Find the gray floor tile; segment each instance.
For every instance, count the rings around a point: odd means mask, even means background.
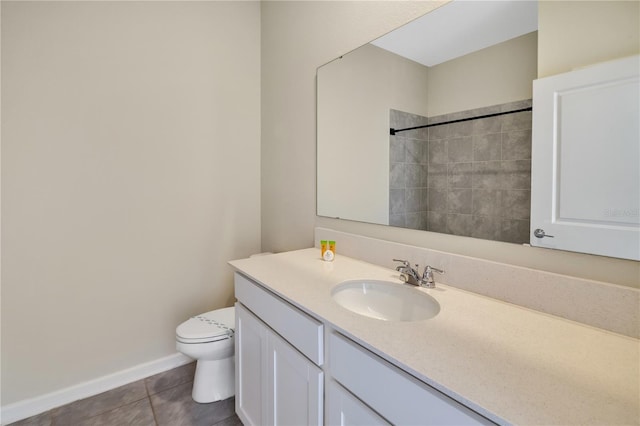
[[[214,426],[243,426],[243,424],[236,414],[230,417],[215,424]]]
[[[129,426],[157,426],[154,417],[149,398],[144,399],[104,413],[100,415],[72,423],[75,426],[112,426],[116,425]]]
[[[52,425],[52,420],[50,411],[42,413],[14,423],[11,423],[10,426],[48,426]]]
[[[120,407],[148,397],[144,381],[145,380],[141,380],[103,393],[92,397],[80,400],[52,410],[53,421],[54,425],[73,425],[78,423],[78,421],[99,415]]]
[[[214,403],[206,404],[200,404],[193,401],[191,397],[192,383],[187,383],[150,396],[150,397],[158,426],[211,426],[219,422],[232,417],[235,413],[235,399],[232,398]]]
[[[194,362],[177,368],[146,378],[145,382],[149,395],[152,395],[178,385],[193,381],[195,372],[196,363]]]

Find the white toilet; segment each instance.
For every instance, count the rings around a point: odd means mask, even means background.
[[[192,393],[193,400],[199,403],[208,403],[229,398],[235,394],[234,364],[234,342],[235,308],[231,307],[212,311],[193,317],[179,325],[176,329],[176,349],[180,352],[197,360]]]

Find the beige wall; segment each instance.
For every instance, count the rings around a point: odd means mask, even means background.
[[[262,113],[262,239],[263,249],[280,251],[313,246],[313,226],[324,226],[344,231],[395,241],[581,277],[593,278],[631,286],[638,286],[640,263],[582,254],[556,251],[440,234],[324,218],[315,216],[315,71],[318,66],[383,34],[434,6],[432,2],[267,2],[263,4],[262,23]],[[547,25],[542,14],[541,29],[555,27],[560,34],[564,27],[557,28],[561,23]],[[614,30],[619,24],[615,19],[601,25]]]
[[[318,213],[323,216],[360,220],[372,223],[389,224],[389,116],[391,108],[420,115],[427,116],[427,88],[428,68],[422,65],[370,44],[367,44],[338,59],[318,68],[318,148],[317,153],[318,163],[328,166],[319,173],[317,181]]]
[[[539,6],[539,26],[540,32],[539,45],[538,74],[540,78],[596,63],[640,53],[640,1],[540,1]]]
[[[260,103],[260,4],[251,2],[2,2],[2,405],[40,395],[175,353],[175,327],[192,315],[233,303],[232,272],[225,262],[260,250]]]
[[[428,89],[429,97],[429,116],[433,116],[523,100],[532,98],[532,82],[537,76],[537,32],[533,32],[434,66],[429,69]]]

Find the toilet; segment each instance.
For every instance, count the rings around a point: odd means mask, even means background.
[[[193,317],[179,325],[176,329],[176,349],[185,355],[197,360],[192,395],[194,401],[200,403],[209,403],[229,398],[235,394],[234,363],[234,342],[235,308],[231,307],[212,311]]]

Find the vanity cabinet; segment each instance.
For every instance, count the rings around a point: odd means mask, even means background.
[[[485,418],[429,386],[350,339],[317,320],[243,275],[235,273],[236,305],[236,412],[245,425],[278,425],[282,424],[309,425],[377,425],[400,424],[442,425],[470,425],[493,424]],[[325,364],[325,343],[328,360]]]
[[[329,361],[331,376],[362,402],[370,407],[393,424],[450,425],[484,425],[493,424],[492,422],[389,363],[358,344],[334,331],[329,338]],[[360,416],[362,412],[362,407],[353,409]],[[347,424],[361,424],[356,422]]]
[[[244,425],[277,425],[292,424],[319,425],[323,423],[323,372],[317,363],[322,361],[322,325],[297,309],[240,275],[236,273],[236,342],[236,412]],[[313,359],[305,355],[303,351],[309,353]],[[309,338],[315,334],[321,338]]]

